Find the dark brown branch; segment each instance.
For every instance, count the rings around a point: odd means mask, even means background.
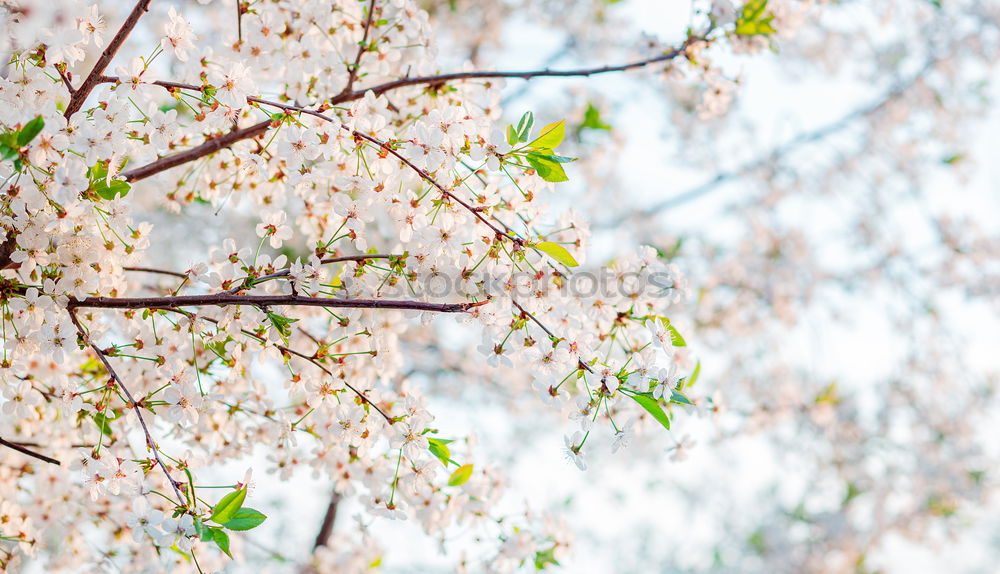
[[[478,219],[488,227],[499,237],[504,237],[518,245],[522,245],[523,241],[518,237],[510,235],[496,226],[485,217],[480,210],[473,207],[445,188],[425,171],[411,162],[387,143],[357,131],[351,131],[355,138],[360,138],[372,143],[394,156],[401,162],[409,167],[423,179],[438,189],[443,195],[452,199],[469,211]],[[350,129],[345,126],[340,126],[345,129]]]
[[[176,154],[161,158],[143,166],[120,173],[120,177],[130,183],[144,179],[171,168],[191,162],[231,146],[240,141],[257,137],[266,132],[273,121],[269,119],[248,127],[231,131],[224,135],[208,139],[200,145]]]
[[[367,88],[340,94],[331,99],[329,103],[333,105],[362,98],[370,90],[376,96],[395,89],[416,85],[442,85],[449,81],[498,78],[530,80],[541,77],[588,77],[594,75],[638,69],[655,64],[672,60],[685,53],[689,46],[695,42],[707,40],[707,34],[690,37],[678,47],[660,55],[624,64],[598,67],[566,70],[552,70],[548,69],[528,71],[481,71],[459,72],[428,76],[420,76],[403,78]]]
[[[305,306],[338,308],[393,309],[449,313],[461,313],[485,304],[490,300],[467,303],[432,303],[402,300],[340,299],[291,295],[242,295],[227,293],[215,294],[155,297],[116,298],[104,297],[91,297],[81,300],[70,300],[67,306],[71,311],[78,308],[135,309],[163,308],[168,309],[191,306],[224,306],[243,305],[264,308],[272,306]]]
[[[338,506],[341,498],[337,492],[333,492],[326,510],[321,526],[314,543],[314,550],[322,546],[326,546],[332,533],[335,524]]]
[[[11,449],[26,455],[50,464],[61,465],[60,461],[33,451],[17,443],[12,443],[0,437],[0,445],[4,446]]]
[[[132,182],[145,178],[170,168],[199,158],[229,146],[238,141],[259,135],[269,127],[271,119],[242,130],[235,130],[224,136],[208,140],[200,146],[174,155],[162,158],[144,166],[121,173],[121,177],[127,181]],[[395,157],[436,188],[444,195],[456,201],[492,230],[495,235],[504,237],[519,245],[523,243],[521,239],[505,232],[493,224],[478,210],[448,190],[425,171],[400,154],[393,146],[369,135],[353,130],[341,124],[341,128],[351,133],[354,138],[364,140],[377,146]],[[336,121],[320,111],[249,96],[248,101],[279,108],[288,111],[303,113],[331,122]],[[201,90],[198,86],[168,82],[154,82],[155,85],[160,85],[169,89],[182,89]],[[118,81],[116,77],[106,76],[104,81]],[[227,138],[233,141],[227,142]]]
[[[326,105],[330,106],[361,99],[368,90],[378,95],[405,86],[424,84],[432,85],[453,80],[464,80],[482,78],[517,78],[529,80],[538,77],[584,77],[598,74],[636,69],[674,59],[683,54],[692,43],[706,40],[710,30],[703,35],[690,37],[680,46],[664,54],[638,61],[615,66],[572,70],[542,70],[522,72],[465,72],[428,76],[405,78],[360,90],[342,93],[330,99]],[[141,180],[166,170],[204,157],[246,139],[252,139],[266,132],[272,124],[270,119],[246,128],[235,130],[223,136],[207,140],[201,145],[179,153],[159,159],[144,166],[123,172],[121,176],[128,182]],[[308,114],[331,122],[331,119],[320,111],[292,105],[283,104],[249,96],[247,101]],[[165,81],[155,81],[151,83],[169,89],[185,89],[201,92],[202,86]],[[100,76],[99,82],[117,82],[119,78],[112,76]]]
[[[244,13],[244,4],[243,0],[237,0],[236,4],[237,14],[238,43],[240,46],[243,42],[242,37],[242,17]]]
[[[116,385],[125,395],[130,405],[137,417],[146,439],[147,446],[151,449],[156,463],[161,468],[177,497],[179,505],[184,506],[184,498],[179,489],[179,483],[173,479],[167,467],[160,458],[159,451],[144,419],[140,406],[117,373],[113,368],[103,350],[91,341],[88,333],[76,316],[74,310],[71,306],[68,311],[72,321],[76,327],[82,341],[93,349]]]
[[[151,0],[139,0],[136,4],[117,33],[105,49],[91,71],[77,90],[73,93],[63,116],[68,119],[80,109],[91,92],[98,84],[104,72],[124,42],[137,24],[142,15],[147,11]]]

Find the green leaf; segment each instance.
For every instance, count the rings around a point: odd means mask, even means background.
[[[542,128],[538,137],[528,145],[531,147],[551,150],[556,148],[563,140],[565,136],[565,121],[561,120],[547,125]]]
[[[689,400],[686,396],[681,393],[677,391],[672,391],[672,394],[670,398],[670,402],[674,403],[687,405],[694,406],[694,403]]]
[[[449,448],[445,445],[454,441],[434,438],[428,438],[428,449],[435,457],[439,459],[446,468],[451,461]]]
[[[213,529],[213,539],[216,545],[227,555],[232,559],[233,557],[230,551],[230,543],[228,534],[223,529]]]
[[[93,189],[99,196],[106,200],[112,200],[118,197],[125,197],[130,190],[131,185],[126,182],[115,180],[108,186],[103,178]]]
[[[108,438],[112,438],[112,432],[111,427],[109,423],[113,418],[109,419],[105,414],[101,413],[94,413],[93,418],[97,426],[103,435],[107,436]]]
[[[525,157],[531,167],[535,169],[539,176],[546,181],[553,182],[559,182],[568,181],[568,178],[559,162],[551,158],[549,154],[545,154],[537,152],[528,152]]]
[[[204,541],[208,541],[212,540],[213,536],[213,528],[206,525],[204,523],[199,517],[194,517],[194,523],[195,531],[200,540]]]
[[[281,336],[286,340],[291,334],[291,324],[298,321],[298,319],[293,319],[271,312],[267,312],[267,316],[270,321],[278,331]]]
[[[698,378],[700,374],[700,369],[701,367],[700,360],[698,360],[694,369],[690,376],[687,379],[686,388],[690,388],[694,385]]]
[[[668,415],[662,408],[655,398],[648,394],[633,393],[635,394],[625,394],[629,396],[648,412],[665,428],[668,430],[670,429],[670,420]]]
[[[108,172],[107,165],[103,162],[99,162],[89,169],[90,189],[102,198],[106,200],[112,200],[118,197],[124,197],[129,191],[131,186],[127,182],[119,180],[112,180],[110,184],[106,181]]]
[[[660,316],[662,317],[658,317],[670,334],[672,345],[676,347],[683,347],[687,346],[685,340],[672,324],[669,318]]]
[[[600,111],[592,103],[588,103],[587,111],[586,109],[583,122],[580,127],[584,129],[603,130],[611,131],[611,126],[603,121],[600,115]]]
[[[518,143],[518,135],[516,130],[513,125],[508,125],[506,131],[506,140],[509,145],[513,146]]]
[[[518,141],[522,142],[526,142],[532,126],[533,126],[533,113],[529,111],[522,116],[518,124],[516,132],[518,137]]]
[[[267,519],[266,515],[255,509],[247,507],[243,507],[238,510],[231,519],[221,524],[226,528],[230,530],[239,531],[251,530],[263,523]]]
[[[473,471],[473,464],[467,464],[461,466],[452,473],[448,481],[448,486],[458,486],[467,482],[471,476]]]
[[[219,524],[223,524],[234,518],[237,512],[242,506],[247,494],[247,489],[239,489],[224,496],[214,508],[210,519]]]
[[[537,551],[535,555],[534,562],[535,568],[538,570],[545,570],[549,564],[559,566],[559,562],[555,558],[555,545],[553,547],[543,551]]]
[[[742,36],[767,35],[777,32],[771,25],[775,15],[766,12],[768,0],[749,0],[744,6],[738,19],[736,24],[735,33]]]
[[[14,159],[19,157],[19,152],[18,148],[10,146],[0,142],[0,159],[5,160],[9,160]]]
[[[42,116],[38,116],[26,124],[19,132],[17,136],[17,143],[19,147],[25,146],[29,143],[40,133],[44,126],[44,120]]]
[[[579,265],[569,252],[562,246],[556,243],[550,242],[540,242],[533,247],[547,254],[558,262],[570,267],[575,267]]]

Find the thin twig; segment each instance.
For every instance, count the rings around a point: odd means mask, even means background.
[[[69,307],[68,312],[83,342],[92,348],[116,385],[125,395],[131,407],[134,411],[144,433],[147,445],[152,451],[155,461],[162,470],[176,495],[180,506],[184,506],[184,498],[178,487],[180,483],[174,480],[167,467],[160,458],[159,451],[141,412],[140,406],[113,367],[102,349],[92,342],[87,331],[77,317],[73,308]]]
[[[368,38],[373,20],[375,8],[375,0],[369,0],[368,12],[364,28],[363,36],[353,64],[349,66],[348,72],[349,76],[345,87],[341,94],[350,93],[357,76],[361,60],[363,56],[368,50]]]
[[[369,90],[376,96],[389,91],[403,87],[417,85],[444,85],[447,81],[497,78],[530,80],[541,77],[588,77],[594,75],[639,69],[654,64],[672,60],[683,54],[693,43],[707,40],[707,34],[691,36],[678,47],[659,55],[624,64],[589,68],[562,70],[552,70],[548,69],[528,71],[480,71],[458,72],[435,75],[403,78],[367,88],[340,94],[331,99],[329,104],[333,105],[362,98]]]
[[[122,270],[136,272],[143,272],[147,273],[168,275],[184,279],[188,276],[183,273],[155,268],[127,266]]]
[[[105,49],[91,71],[77,90],[73,93],[63,116],[68,119],[80,109],[91,92],[98,84],[104,72],[124,42],[137,24],[142,15],[147,11],[151,0],[139,0],[136,4],[117,33]]]
[[[560,339],[538,319],[531,313],[527,311],[515,300],[511,299],[512,304],[519,309],[522,314],[523,315],[531,320],[537,325],[552,339]],[[578,360],[579,368],[584,369],[591,373],[594,372],[592,368],[581,360]]]
[[[314,357],[284,345],[276,344],[274,347],[285,353],[296,356],[305,360],[317,367],[333,379],[336,379],[335,375]],[[377,405],[373,402],[361,391],[345,380],[341,380],[341,382],[350,390],[365,404],[369,405],[373,408],[390,424],[394,424],[394,420]],[[262,344],[268,341],[264,338],[257,334],[241,328],[241,333],[246,336],[250,337]],[[181,309],[169,308],[163,308],[162,310],[177,313],[189,318],[195,317],[195,314]],[[199,315],[199,318],[214,324],[218,325],[219,321],[213,318]],[[299,331],[308,336],[310,336],[303,329],[299,328]]]
[[[55,459],[31,450],[19,444],[7,441],[0,437],[0,445],[1,445],[50,464],[61,465],[60,461]]]
[[[321,264],[326,264],[340,262],[353,261],[362,262],[371,259],[388,259],[397,256],[386,254],[370,254],[366,255],[356,255],[335,257],[323,259],[318,262]],[[276,278],[285,277],[290,274],[290,268],[284,268],[273,273],[252,279],[254,284]],[[225,292],[228,293],[237,293],[247,288],[245,285],[241,284]]]
[[[65,64],[57,64],[53,67],[55,67],[59,74],[71,97],[76,91],[73,87],[71,82],[65,70]]]
[[[243,4],[243,0],[236,0],[237,17],[238,43],[242,46],[242,17],[244,8]]]

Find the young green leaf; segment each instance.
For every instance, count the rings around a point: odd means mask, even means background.
[[[243,531],[252,529],[263,523],[267,519],[266,515],[255,509],[247,507],[241,507],[234,515],[231,519],[222,524],[226,529],[237,531]]]
[[[219,524],[223,524],[233,519],[236,513],[242,506],[247,494],[247,489],[239,489],[224,496],[214,508],[210,519]]]
[[[44,120],[42,116],[38,116],[30,121],[18,132],[17,139],[17,145],[21,147],[25,146],[29,143],[40,133],[44,126]]]
[[[458,486],[468,481],[472,474],[473,470],[473,464],[467,464],[461,466],[452,473],[448,481],[448,486]]]
[[[90,190],[94,191],[97,195],[106,200],[112,200],[118,197],[124,197],[129,191],[131,186],[127,182],[114,179],[113,178],[109,184],[107,178],[108,173],[107,164],[100,162],[90,168],[89,172],[90,186]]]
[[[298,319],[292,319],[276,313],[271,312],[267,312],[267,317],[277,330],[281,337],[287,339],[291,334],[291,324],[298,321]]]
[[[771,24],[774,18],[773,14],[765,12],[767,7],[768,0],[748,0],[744,6],[737,21],[735,29],[735,33],[742,36],[767,35],[775,33],[776,31]]]
[[[528,152],[525,157],[531,167],[535,169],[539,176],[546,181],[558,183],[559,182],[568,181],[568,177],[559,162],[551,157],[551,154],[545,154],[537,152]]]
[[[213,529],[205,524],[200,518],[196,517],[194,519],[194,524],[195,532],[199,539],[203,541],[211,541],[213,536],[212,531]]]
[[[12,147],[7,145],[3,143],[0,143],[0,159],[5,160],[9,160],[14,159],[19,157],[19,151],[16,147]]]
[[[612,127],[601,119],[600,111],[592,103],[588,103],[588,106],[585,112],[583,121],[580,127],[583,129],[602,130],[610,131]]]
[[[535,555],[534,562],[535,568],[538,570],[544,570],[550,565],[560,566],[559,562],[555,559],[555,547],[553,547],[543,551],[537,551]]]
[[[672,345],[676,347],[686,347],[686,341],[672,324],[669,318],[665,317],[659,317],[659,319],[664,325],[670,334]]]
[[[516,145],[518,142],[518,135],[516,130],[513,125],[508,125],[506,131],[506,140],[509,145],[512,146]]]
[[[106,200],[112,200],[118,197],[125,197],[130,190],[131,185],[123,181],[113,180],[109,186],[103,178],[92,185],[92,189],[102,198]]]
[[[637,393],[626,395],[629,396],[648,412],[665,428],[668,430],[670,429],[670,420],[667,414],[653,397],[647,394],[642,394]]]
[[[671,403],[683,404],[685,405],[694,406],[694,403],[688,399],[685,395],[677,391],[672,391],[672,394],[670,400]]]
[[[538,137],[528,145],[529,147],[553,150],[562,142],[565,136],[565,120],[546,125],[542,128]]]
[[[447,447],[447,443],[454,442],[450,440],[433,438],[428,438],[428,449],[435,457],[439,459],[446,468],[451,461],[449,448]]]
[[[230,551],[230,543],[228,534],[223,529],[213,529],[213,540],[218,547],[227,555],[232,559],[233,557]]]
[[[93,418],[95,422],[101,433],[111,439],[112,435],[111,427],[109,422],[114,419],[109,419],[105,414],[101,413],[94,413]]]
[[[570,267],[575,267],[579,265],[569,252],[561,245],[551,242],[540,242],[533,247],[547,254],[558,262]]]
[[[687,379],[686,384],[686,388],[690,388],[694,385],[698,378],[700,374],[700,369],[701,367],[700,360],[698,360],[694,369],[690,376]]]
[[[533,112],[528,111],[521,117],[516,130],[519,142],[526,142],[532,126],[533,126]]]

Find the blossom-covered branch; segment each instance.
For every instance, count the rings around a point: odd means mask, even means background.
[[[151,0],[138,0],[117,33],[108,44],[90,72],[79,87],[73,92],[64,114],[67,119],[71,118],[82,106],[92,91],[100,82],[105,71],[125,41],[130,35],[144,13],[148,11]]]
[[[127,309],[169,309],[190,306],[238,306],[243,305],[264,308],[272,306],[293,306],[364,309],[391,309],[448,313],[461,313],[485,304],[490,301],[459,303],[431,303],[416,301],[367,299],[340,299],[294,295],[246,295],[227,293],[201,295],[185,295],[161,297],[142,297],[126,298],[104,297],[90,297],[80,300],[70,300],[67,305],[69,309],[86,308]]]

